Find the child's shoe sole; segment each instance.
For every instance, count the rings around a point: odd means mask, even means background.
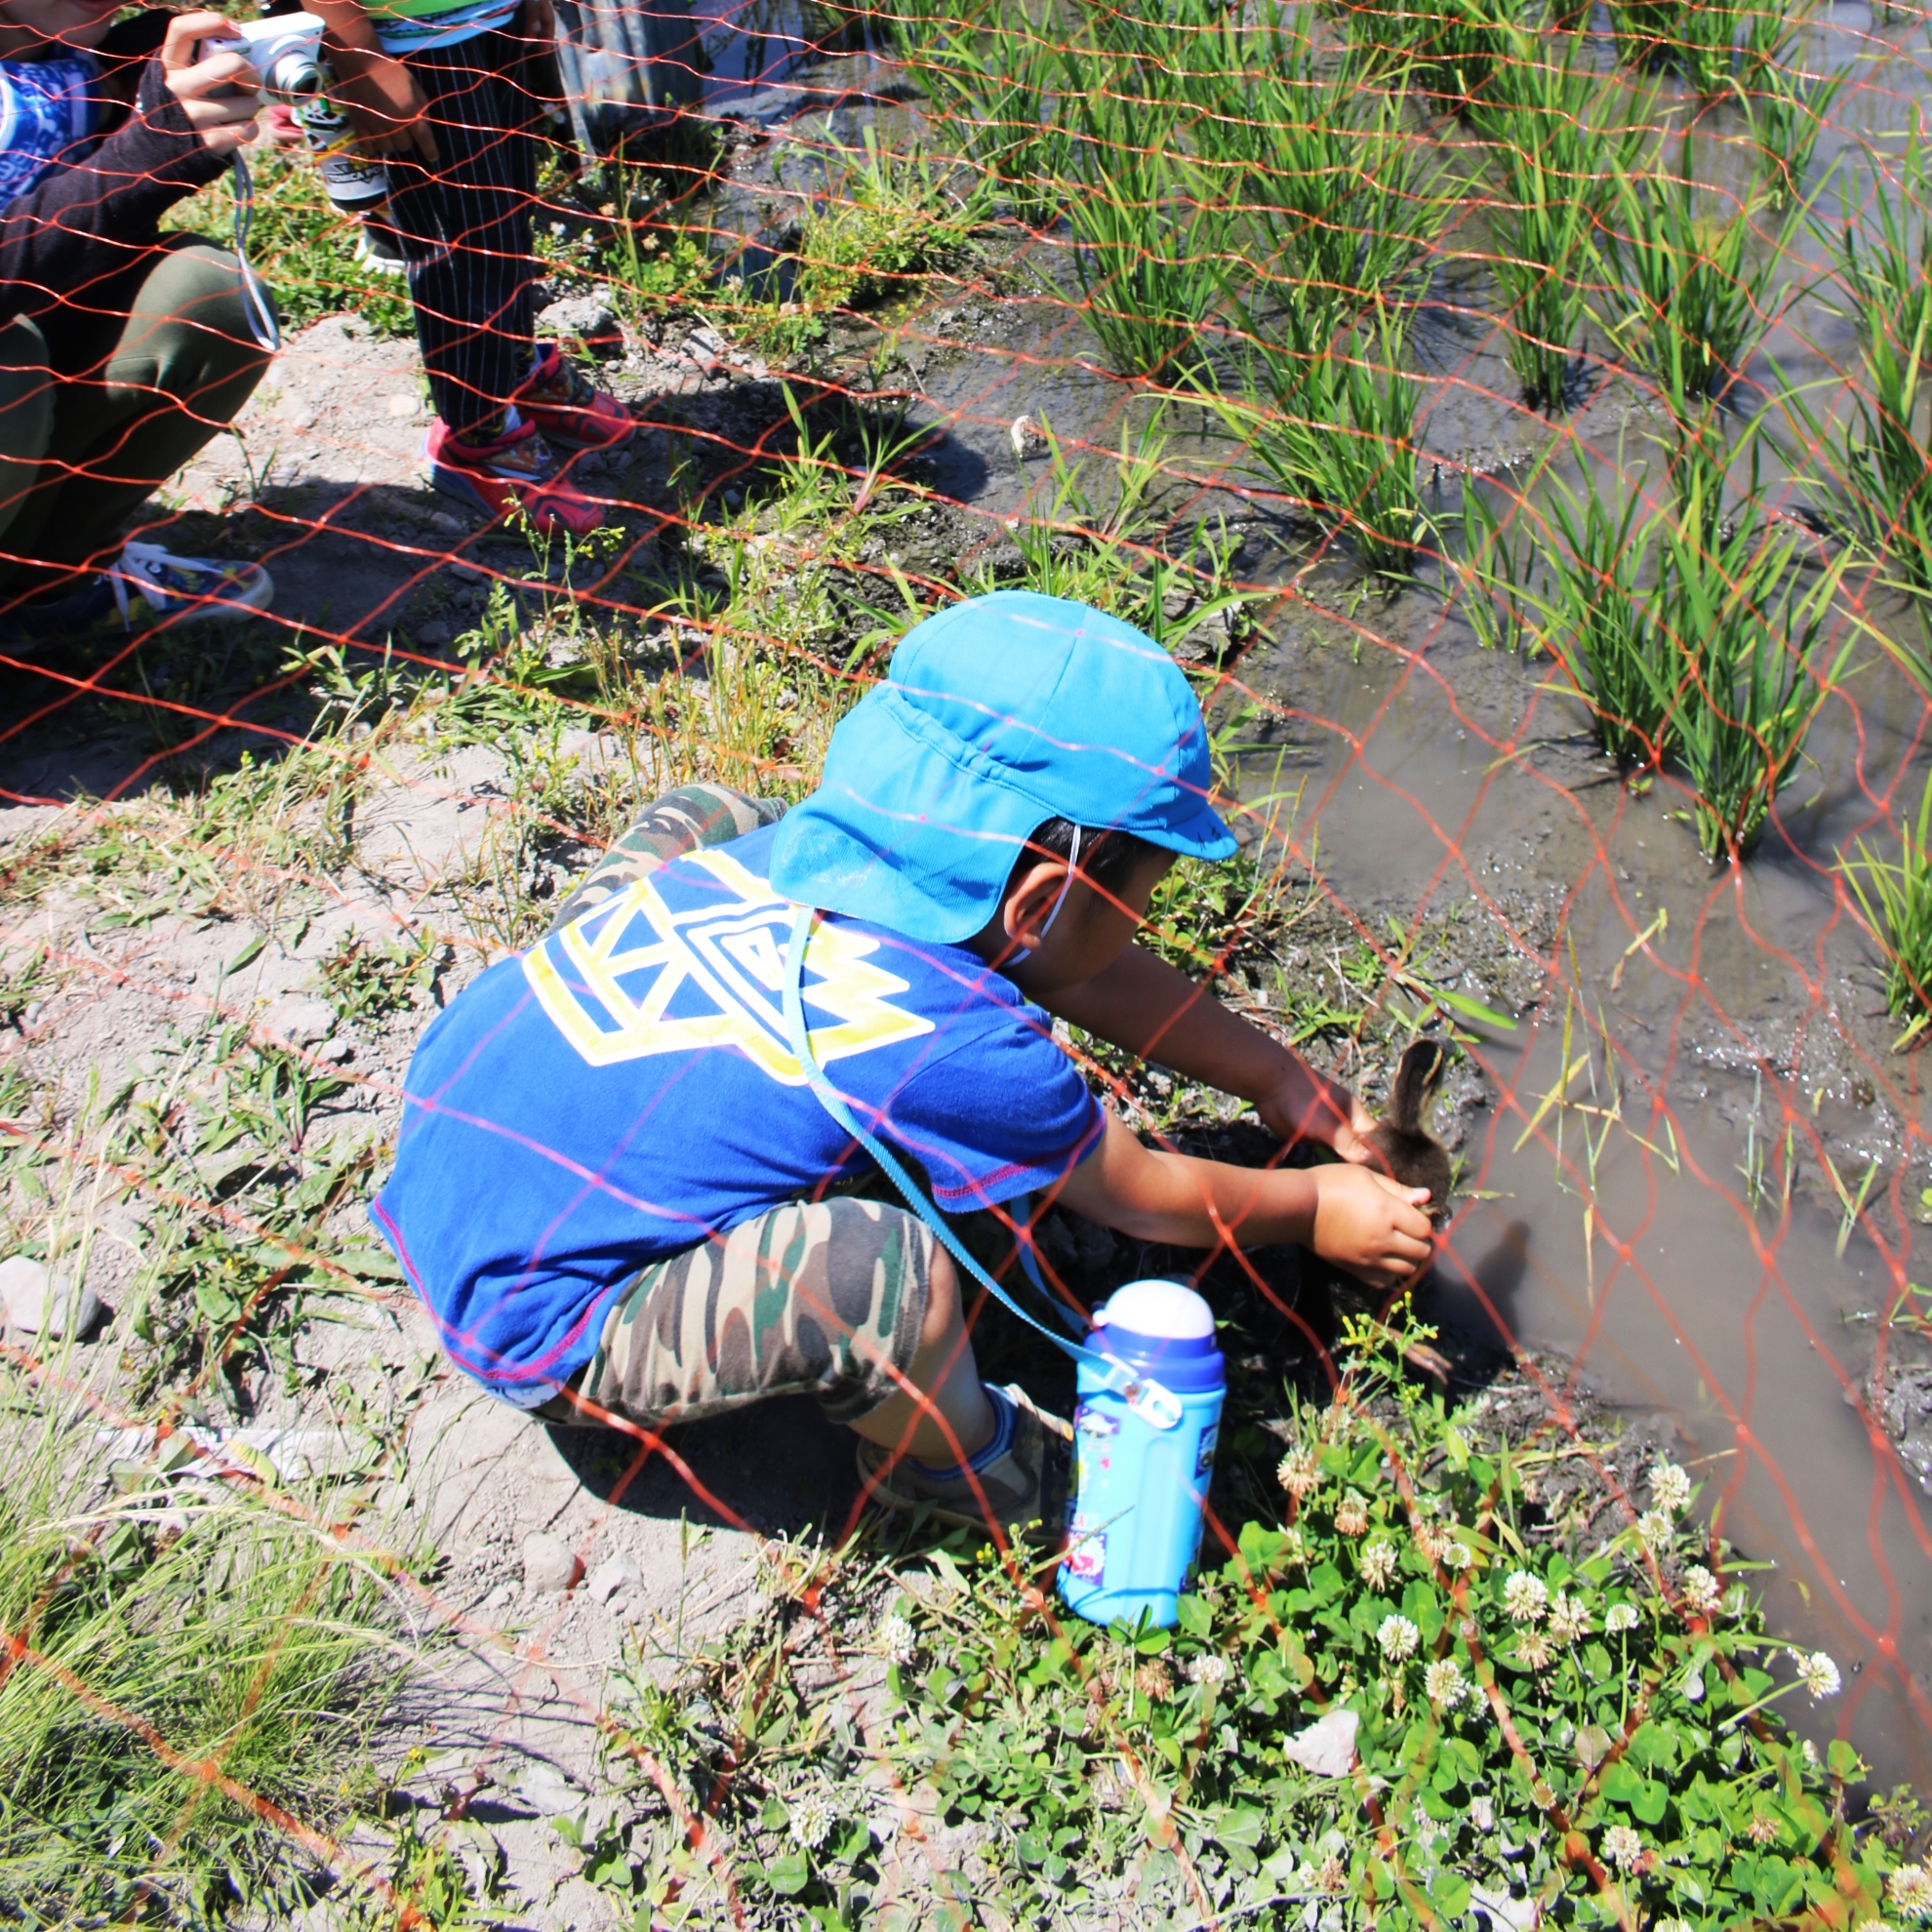
[[[857,1469],[867,1499],[897,1512],[909,1513],[925,1508],[936,1522],[987,1531],[990,1517],[1006,1530],[1050,1549],[1064,1538],[1067,1488],[1071,1468],[1072,1429],[1063,1419],[1041,1411],[1016,1384],[1000,1390],[1016,1409],[1014,1438],[1005,1454],[978,1478],[978,1488],[962,1479],[934,1483],[910,1460],[864,1439],[857,1446]]]

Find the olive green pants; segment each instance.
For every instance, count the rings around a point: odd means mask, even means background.
[[[19,315],[0,329],[0,590],[16,596],[55,588],[75,570],[113,548],[121,527],[154,490],[230,423],[258,382],[270,357],[252,333],[236,257],[190,237],[158,256],[105,361],[82,377],[64,378],[50,368],[47,332],[61,327],[60,310],[36,320]]]

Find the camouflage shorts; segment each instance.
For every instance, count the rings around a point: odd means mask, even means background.
[[[752,799],[718,784],[701,783],[676,788],[655,799],[598,860],[563,903],[550,925],[552,934],[682,853],[731,840],[776,821],[785,809],[782,800]]]
[[[605,1321],[597,1352],[574,1387],[538,1412],[551,1420],[595,1421],[599,1409],[650,1427],[711,1416],[744,1403],[786,1393],[812,1392],[834,1422],[850,1423],[897,1393],[917,1350],[926,1312],[935,1237],[912,1214],[888,1204],[842,1195],[820,1201],[789,1201],[680,1254],[647,1266],[628,1284]]]

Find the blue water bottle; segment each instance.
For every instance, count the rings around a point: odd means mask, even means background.
[[[1080,1361],[1075,1421],[1076,1489],[1059,1588],[1070,1611],[1093,1622],[1131,1621],[1145,1608],[1154,1626],[1174,1626],[1178,1599],[1191,1575],[1198,1551],[1226,1383],[1224,1358],[1215,1345],[1212,1311],[1200,1295],[1174,1281],[1151,1279],[1126,1284],[1096,1311],[1087,1348],[1160,1384],[1178,1402],[1180,1417],[1164,1429],[1128,1393],[1107,1386],[1101,1366]]]

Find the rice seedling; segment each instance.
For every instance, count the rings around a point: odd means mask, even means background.
[[[1401,292],[1426,260],[1451,210],[1444,167],[1401,121],[1401,88],[1380,84],[1366,56],[1351,46],[1337,60],[1318,54],[1305,30],[1270,35],[1268,58],[1242,69],[1238,92],[1224,92],[1195,121],[1189,133],[1204,172],[1216,173],[1256,237],[1260,264],[1242,264],[1249,289],[1268,282],[1362,298]]]
[[[1896,199],[1878,167],[1872,168],[1871,218],[1863,237],[1847,221],[1836,243],[1841,283],[1851,302],[1862,339],[1868,383],[1851,389],[1852,415],[1836,434],[1834,455],[1867,540],[1895,558],[1906,586],[1921,596],[1932,596],[1932,221],[1921,218],[1914,232],[1909,210],[1923,203],[1926,176],[1923,151],[1914,144],[1904,157]],[[1932,689],[1932,664],[1921,651],[1912,651],[1907,660],[1922,684]]]
[[[991,180],[1015,216],[1030,224],[1051,224],[1062,213],[1070,143],[1060,107],[1064,57],[1050,33],[1044,9],[1038,19],[1022,4],[994,19],[933,27],[920,35],[907,63],[937,112]]]
[[[1842,554],[1807,586],[1796,569],[1799,539],[1788,530],[1772,528],[1760,514],[1756,475],[1744,498],[1726,518],[1721,500],[1725,464],[1714,434],[1682,442],[1673,459],[1674,514],[1663,524],[1659,604],[1675,658],[1665,696],[1671,744],[1695,793],[1694,813],[1701,849],[1712,860],[1743,858],[1754,843],[1800,756],[1811,725],[1850,657],[1849,641],[1823,669],[1817,662],[1846,560]]]
[[[1802,211],[1789,210],[1768,249],[1754,250],[1753,212],[1742,206],[1724,220],[1704,213],[1705,195],[1695,178],[1693,140],[1686,134],[1673,172],[1645,176],[1618,162],[1613,174],[1614,212],[1602,231],[1600,252],[1619,292],[1605,325],[1627,357],[1650,377],[1679,419],[1692,415],[1703,398],[1720,395],[1740,374],[1751,347],[1767,325],[1773,280]]]
[[[1763,12],[1751,15],[1734,90],[1748,116],[1771,201],[1780,205],[1802,200],[1804,182],[1831,107],[1849,78],[1843,70],[1825,76],[1807,74],[1797,64],[1798,33],[1781,13]]]
[[[1486,100],[1504,70],[1534,61],[1535,48],[1522,0],[1432,0],[1431,16],[1413,44],[1413,77],[1443,112],[1465,113]]]
[[[1739,33],[1757,16],[1749,0],[1607,0],[1612,35],[1620,61],[1630,66],[1666,68],[1679,72],[1696,92],[1707,98],[1724,91],[1733,81]]]
[[[1338,330],[1335,307],[1305,308],[1291,303],[1270,334],[1249,331],[1243,397],[1215,399],[1224,423],[1244,444],[1251,471],[1272,484],[1294,507],[1328,527],[1347,532],[1370,572],[1401,576],[1411,567],[1426,528],[1417,474],[1416,423],[1421,387],[1400,366],[1404,336],[1393,313]]]
[[[1842,861],[1839,868],[1884,954],[1886,1009],[1895,1017],[1911,1016],[1910,1023],[1894,1044],[1899,1049],[1920,1035],[1932,1021],[1932,775],[1928,775],[1914,824],[1907,814],[1900,815],[1900,856],[1895,863],[1878,858],[1859,838],[1856,861]]]
[[[1202,331],[1219,299],[1219,261],[1226,249],[1227,210],[1209,200],[1197,171],[1169,144],[1175,137],[1172,123],[1133,114],[1127,103],[1107,96],[1084,104],[1067,212],[1077,246],[1073,260],[1089,321],[1111,367],[1122,376],[1145,377],[1179,386],[1211,387],[1210,346]]]
[[[1670,636],[1657,607],[1657,534],[1664,512],[1646,504],[1640,489],[1629,488],[1620,507],[1605,498],[1593,475],[1586,470],[1581,489],[1554,483],[1550,494],[1549,520],[1560,543],[1550,550],[1548,588],[1538,597],[1508,585],[1518,604],[1511,621],[1534,624],[1591,712],[1598,740],[1608,756],[1638,769],[1659,765],[1670,743],[1673,728],[1670,703],[1673,666]],[[1465,498],[1486,512],[1484,500],[1470,492]]]
[[[1491,101],[1470,112],[1476,131],[1498,146],[1502,179],[1489,218],[1496,244],[1494,271],[1505,302],[1505,352],[1530,405],[1551,411],[1562,405],[1589,305],[1583,279],[1590,269],[1619,167],[1631,168],[1644,136],[1645,116],[1630,115],[1621,130],[1599,131],[1611,96],[1571,46],[1555,60],[1525,63],[1510,73],[1506,102]]]

